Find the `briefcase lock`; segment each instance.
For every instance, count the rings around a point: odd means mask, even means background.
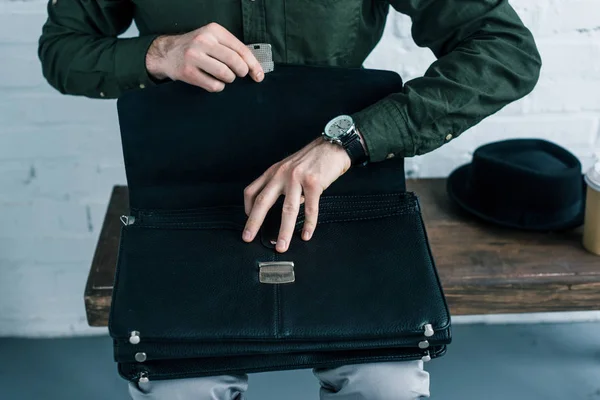
[[[273,284],[293,283],[295,281],[294,264],[292,261],[269,261],[267,262],[259,262],[259,279],[260,283]]]

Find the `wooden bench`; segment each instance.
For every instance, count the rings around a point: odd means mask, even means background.
[[[445,193],[446,179],[420,179],[407,181],[408,189],[417,193],[420,199],[424,219],[432,250],[452,315],[461,315],[593,310],[600,310],[600,258],[585,251],[581,244],[581,229],[562,233],[533,233],[498,227],[479,221],[454,205]],[[110,201],[91,267],[85,291],[85,301],[88,323],[92,326],[107,326],[117,254],[121,223],[118,217],[128,213],[128,192],[125,186],[115,186]]]

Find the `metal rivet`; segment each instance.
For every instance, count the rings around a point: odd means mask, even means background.
[[[140,377],[138,381],[140,383],[147,383],[149,382],[148,373],[146,372],[141,372],[140,375]]]
[[[434,331],[431,324],[426,324],[424,327],[424,334],[426,337],[430,337],[434,335]]]
[[[426,355],[423,356],[422,359],[423,362],[427,362],[431,360],[431,357],[428,351],[426,354]]]
[[[52,0],[52,4],[54,5],[57,4],[57,0]]]
[[[147,358],[146,353],[142,352],[139,352],[135,354],[135,360],[138,362],[142,362],[146,361]]]
[[[130,334],[129,342],[132,344],[136,345],[140,343],[140,333],[137,331],[132,331]]]
[[[105,93],[104,92],[100,92],[100,96],[103,97],[105,97]]]
[[[145,86],[143,83],[138,86],[142,89],[146,88],[145,87]]]
[[[451,140],[453,136],[452,134],[448,134],[445,138],[447,142],[448,141]]]
[[[386,159],[390,159],[396,156],[395,155],[394,153],[389,153],[388,155],[387,153]]]
[[[418,343],[418,347],[422,349],[425,349],[429,347],[429,342],[427,340],[423,340],[425,341],[422,341]]]

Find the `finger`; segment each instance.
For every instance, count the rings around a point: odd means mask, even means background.
[[[281,187],[269,182],[264,188],[256,197],[251,211],[245,226],[242,238],[248,242],[252,241],[263,223],[267,213],[279,197],[281,194]]]
[[[250,74],[253,79],[258,82],[262,81],[264,77],[264,72],[259,62],[250,50],[235,36],[224,28],[220,29],[216,28],[214,32],[218,41],[223,45],[228,47],[240,55],[241,57],[246,63],[248,65]]]
[[[244,203],[245,213],[249,216],[253,206],[256,196],[262,191],[268,180],[269,175],[265,172],[244,189]]]
[[[304,209],[304,221],[302,233],[302,240],[309,240],[312,236],[316,227],[318,218],[319,206],[320,193],[317,191],[304,188],[304,194],[305,198]]]
[[[227,65],[215,58],[201,51],[189,51],[186,55],[185,61],[189,67],[195,67],[208,74],[219,81],[226,83],[231,83],[235,79],[236,75]],[[217,45],[218,48],[223,46]]]
[[[288,188],[287,193],[286,191],[282,211],[282,216],[279,235],[276,245],[276,251],[283,252],[288,249],[294,230],[300,206],[300,197],[302,193],[302,186],[298,183],[291,183]]]
[[[208,55],[204,53],[198,53],[193,61],[195,65],[205,72],[209,74],[218,80],[227,83],[231,83],[236,79],[236,75],[229,67],[229,66],[219,60]]]
[[[236,52],[230,48],[220,44],[215,45],[217,46],[212,47],[208,50],[206,54],[220,61],[229,67],[230,70],[234,72],[237,76],[242,77],[246,76],[249,71],[249,66],[241,56]]]
[[[225,86],[223,82],[216,79],[212,76],[192,65],[189,65],[184,68],[181,76],[177,79],[196,86],[201,87],[210,92],[219,92],[223,90]]]

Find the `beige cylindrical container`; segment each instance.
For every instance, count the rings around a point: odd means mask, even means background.
[[[586,181],[588,186],[587,190],[584,228],[583,243],[584,247],[589,251],[600,256],[600,161],[595,166],[590,169],[585,176]]]

